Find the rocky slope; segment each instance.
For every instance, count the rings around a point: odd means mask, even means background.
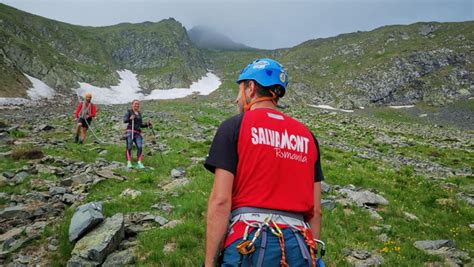
[[[153,122],[155,132],[144,129],[144,163],[148,170],[125,170],[122,115],[128,107],[124,105],[99,106],[98,116],[94,120],[85,145],[72,143],[71,104],[44,101],[40,107],[16,107],[0,110],[0,239],[0,265],[11,266],[64,266],[78,262],[78,266],[132,264],[139,266],[196,266],[202,263],[204,251],[206,203],[213,183],[212,175],[202,166],[218,124],[234,113],[231,101],[218,101],[220,95],[214,94],[208,97],[196,96],[174,101],[143,102],[142,111]],[[474,213],[473,158],[473,131],[433,125],[423,117],[416,120],[402,117],[392,120],[378,116],[370,117],[360,112],[348,113],[328,111],[300,105],[291,105],[283,111],[305,123],[317,136],[320,143],[325,181],[322,185],[324,214],[322,238],[327,244],[326,262],[339,266],[468,266],[474,256],[472,234]],[[81,206],[91,202],[101,202],[98,215],[77,216]],[[97,220],[98,225],[82,224],[83,220],[92,222]]]
[[[137,24],[122,24],[106,27],[82,27],[59,22],[26,13],[4,5],[0,3],[0,68],[4,71],[0,72],[0,96],[25,96],[25,88],[28,83],[21,73],[26,73],[43,81],[55,89],[68,89],[77,87],[77,82],[85,82],[100,86],[116,85],[118,81],[116,70],[129,69],[138,74],[140,84],[145,90],[162,88],[185,87],[205,74],[206,68],[199,51],[191,43],[183,26],[172,18],[155,23],[148,22]]]
[[[405,105],[425,102],[431,105],[444,105],[460,99],[466,99],[474,95],[474,56],[472,52],[474,45],[474,22],[465,22],[461,23],[418,23],[406,26],[387,26],[368,32],[359,32],[340,35],[336,37],[308,41],[292,48],[269,51],[257,51],[209,53],[215,68],[230,79],[235,79],[239,71],[246,63],[254,58],[265,56],[273,57],[280,61],[288,70],[290,77],[289,90],[296,92],[286,100],[315,104],[327,104],[346,109],[379,105]]]

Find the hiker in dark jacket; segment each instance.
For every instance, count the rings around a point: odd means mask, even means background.
[[[151,122],[143,123],[143,119],[142,115],[140,111],[140,104],[139,100],[133,100],[131,106],[133,108],[128,110],[123,119],[124,123],[128,123],[126,133],[126,150],[127,168],[132,168],[131,157],[131,152],[134,141],[137,148],[137,160],[136,169],[142,169],[145,167],[142,163],[142,145],[143,139],[141,135],[141,129],[145,127],[151,127]]]

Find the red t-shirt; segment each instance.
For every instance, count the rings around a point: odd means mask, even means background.
[[[313,191],[314,183],[314,167],[317,157],[316,145],[310,131],[301,123],[275,110],[269,109],[257,109],[244,113],[238,140],[238,162],[236,175],[234,179],[232,199],[232,210],[240,207],[247,206],[304,213],[306,218],[312,217],[314,205]]]
[[[84,110],[83,111],[82,105],[83,107],[83,102],[79,102],[76,108],[75,114],[74,115],[76,120],[81,114],[81,111],[85,113],[83,115],[88,119],[96,116],[96,106],[95,104],[91,104],[86,102]]]
[[[314,183],[324,180],[321,168],[318,143],[312,134],[303,124],[288,116],[276,110],[259,108],[233,117],[223,122],[218,129],[213,141],[204,166],[213,173],[216,168],[224,169],[234,174],[232,198],[232,210],[245,206],[296,212],[304,214],[306,221],[313,217],[314,199]],[[246,225],[242,222],[237,222],[230,230],[224,243],[224,247],[241,238]]]

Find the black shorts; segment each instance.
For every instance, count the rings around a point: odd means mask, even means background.
[[[86,128],[90,128],[88,126],[90,125],[92,121],[92,117],[90,118],[87,119],[87,120],[83,118],[79,118],[78,120],[78,124],[79,123],[83,126],[81,127],[88,129]]]

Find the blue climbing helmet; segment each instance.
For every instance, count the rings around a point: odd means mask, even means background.
[[[236,82],[239,83],[245,80],[255,80],[259,84],[264,87],[268,87],[276,85],[280,85],[283,90],[278,90],[275,92],[279,97],[283,97],[285,93],[285,90],[288,84],[288,75],[286,71],[280,63],[272,59],[268,58],[262,58],[254,61],[248,65],[241,71],[239,76]]]

